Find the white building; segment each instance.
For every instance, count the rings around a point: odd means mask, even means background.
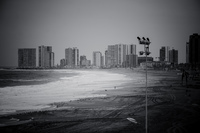
[[[93,53],[93,66],[98,68],[102,67],[102,63],[103,65],[102,60],[102,56],[101,52],[97,51],[96,51],[94,52]]]
[[[66,59],[65,63],[66,61],[66,66],[70,68],[73,68],[79,66],[79,48],[78,50],[75,46],[74,48],[69,48],[65,49],[65,61]]]

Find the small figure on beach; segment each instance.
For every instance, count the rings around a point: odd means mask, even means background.
[[[189,75],[190,74],[183,69],[182,72],[182,86],[183,84],[184,76],[185,78],[186,84],[187,86],[187,82]]]

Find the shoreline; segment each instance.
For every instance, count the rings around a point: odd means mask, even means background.
[[[54,105],[56,109],[24,113],[5,116],[0,116],[0,124],[0,129],[6,132],[20,131],[27,132],[92,132],[133,132],[137,133],[145,131],[144,127],[145,117],[145,94],[144,96],[145,85],[141,83],[133,87],[132,83],[125,84],[124,87],[105,91],[98,91],[97,94],[106,94],[106,97],[101,97],[85,98],[68,102],[55,103]],[[188,87],[180,85],[180,77],[172,78],[177,74],[172,71],[172,74],[166,73],[159,73],[149,72],[150,81],[152,77],[157,82],[153,83],[149,82],[148,91],[148,121],[149,131],[154,133],[180,131],[181,132],[186,132],[199,131],[198,124],[200,121],[200,97],[199,99],[200,89]],[[9,125],[1,127],[1,125],[11,121],[12,118],[19,119],[19,121],[14,121]],[[127,118],[133,118],[137,123],[130,122]],[[131,76],[130,72],[127,76]],[[157,75],[162,74],[164,75]]]

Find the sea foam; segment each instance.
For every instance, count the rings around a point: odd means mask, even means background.
[[[117,74],[104,71],[93,71],[75,70],[73,71],[79,74],[76,76],[66,77],[62,77],[56,81],[44,84],[36,85],[19,86],[9,87],[0,88],[0,114],[10,113],[10,112],[22,110],[34,110],[41,109],[45,108],[52,103],[59,102],[66,102],[71,100],[75,100],[81,98],[101,96],[105,96],[103,95],[92,94],[96,91],[101,90],[107,89],[105,90],[113,89],[114,86],[122,85],[121,84],[130,80],[131,80],[124,75],[122,74]],[[56,71],[59,72],[72,72],[72,70],[68,71],[67,70],[63,70],[61,71]]]

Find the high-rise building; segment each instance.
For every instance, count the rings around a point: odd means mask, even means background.
[[[89,59],[88,61],[85,55],[81,55],[83,56],[80,56],[80,67],[87,67],[91,65],[91,61]]]
[[[86,66],[86,61],[87,59],[85,55],[81,55],[83,56],[80,56],[80,66]]]
[[[18,49],[18,67],[21,68],[35,68],[36,66],[36,49],[34,48],[21,48],[23,49]]]
[[[189,45],[188,49],[189,47],[189,53],[188,51],[189,58],[188,56],[189,60],[189,63],[195,65],[200,64],[200,35],[199,35],[196,33],[192,35],[190,35],[189,40]],[[187,54],[186,55],[187,57]]]
[[[169,50],[169,62],[174,64],[178,64],[178,50],[172,49],[173,50]]]
[[[78,50],[75,46],[73,49],[74,56],[73,54],[74,58],[74,64],[75,66],[79,66],[79,48]]]
[[[115,45],[117,49],[117,55],[116,53],[117,57],[116,55],[117,61],[117,65],[120,66],[125,66],[126,58],[126,52],[127,48],[125,47],[128,45],[122,44],[117,44]]]
[[[39,46],[39,67],[46,68],[50,68],[54,66],[54,52],[52,52],[52,47],[50,46]]]
[[[94,52],[93,53],[93,66],[98,67],[98,68],[102,67],[102,56],[101,52],[97,51],[96,51]]]
[[[74,66],[74,62],[73,59],[74,61],[73,54],[73,49],[72,48],[68,48],[66,49],[65,50],[65,58],[66,62],[65,60],[67,66],[69,67],[73,67]]]
[[[160,61],[169,61],[169,47],[167,46],[163,46],[162,48],[161,46],[160,53]]]
[[[186,42],[186,63],[189,63],[189,42]]]
[[[131,54],[136,55],[136,45],[134,44],[129,44],[131,45],[127,45],[126,50],[126,55],[130,55]]]
[[[109,67],[113,67],[117,65],[117,51],[115,47],[115,45],[108,45],[108,49],[106,55],[106,66]]]
[[[109,55],[108,54],[108,50],[106,50],[105,53],[105,66],[108,66]]]
[[[129,44],[131,45],[127,45],[126,48],[126,59],[125,63],[126,61],[125,67],[136,67],[138,64],[138,56],[136,54],[136,45],[134,44]]]
[[[101,56],[101,65],[103,68],[104,64],[104,56]]]
[[[66,65],[69,67],[73,68],[79,66],[79,48],[78,50],[75,46],[74,48],[69,48],[65,49],[65,55]]]
[[[105,65],[108,67],[114,67],[118,66],[123,67],[135,67],[137,64],[136,46],[137,45],[132,44],[128,45],[124,44],[117,44],[115,45],[108,45],[108,48],[105,53]]]

